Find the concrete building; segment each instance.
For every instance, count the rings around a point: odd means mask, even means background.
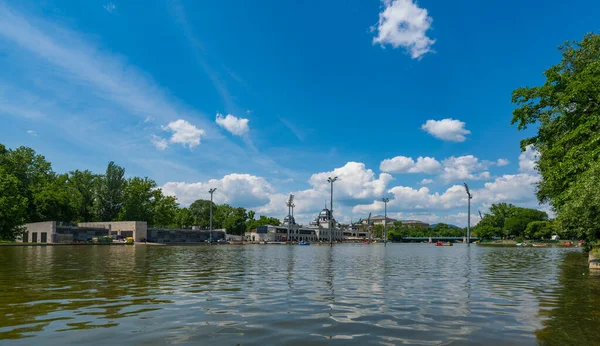
[[[372,225],[384,225],[384,219],[386,219],[385,221],[387,225],[394,225],[392,224],[398,220],[391,218],[387,217],[387,220],[384,216],[380,215],[375,215],[377,216],[372,216],[370,220]],[[366,223],[366,220],[364,220],[362,221]]]
[[[95,237],[109,236],[108,229],[101,227],[82,227],[59,223],[55,221],[50,221],[46,222],[30,223],[24,225],[24,233],[16,242],[31,243],[62,243],[85,242],[91,241]]]
[[[278,226],[268,225],[264,225],[245,233],[245,240],[252,242],[281,242],[287,240],[287,234],[288,230],[287,225]],[[314,229],[301,227],[294,225],[290,225],[290,241],[306,241],[313,242],[317,241],[317,236]]]
[[[103,228],[109,230],[109,235],[115,236],[128,237],[133,237],[135,242],[143,242],[147,237],[147,223],[144,221],[119,221],[115,222],[96,222],[78,223],[77,227],[92,228]]]
[[[151,228],[147,230],[147,242],[166,243],[200,243],[208,241],[211,236],[211,232],[208,230],[186,229],[167,229]],[[212,241],[218,241],[226,238],[226,233],[224,229],[212,230]]]

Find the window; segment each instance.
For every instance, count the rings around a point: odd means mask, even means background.
[[[43,243],[47,243],[47,234],[48,233],[44,232],[42,233],[41,234],[41,242]]]
[[[33,232],[32,235],[32,242],[35,243],[37,242],[37,232]]]

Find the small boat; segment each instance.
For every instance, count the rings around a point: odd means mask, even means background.
[[[534,246],[532,247],[548,247],[548,244],[542,243],[537,243],[532,245]]]
[[[367,241],[364,242],[365,245],[369,245],[371,243]]]
[[[521,247],[526,247],[531,246],[531,244],[525,243],[517,243],[516,246]]]
[[[572,242],[565,242],[567,243],[563,243],[562,246],[565,247],[572,247],[576,245]]]
[[[435,244],[435,246],[452,246],[454,245],[450,242],[445,242],[437,241]]]
[[[310,245],[310,242],[306,241],[302,241],[298,243],[298,245],[302,245],[305,246]]]

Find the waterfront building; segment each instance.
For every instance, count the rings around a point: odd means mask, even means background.
[[[23,226],[24,232],[17,242],[28,243],[61,243],[88,242],[97,237],[111,236],[116,237],[133,237],[135,241],[143,241],[146,237],[147,227],[145,222],[125,221],[127,222],[105,222],[83,223],[73,224],[54,221],[48,221],[46,222],[28,223]]]
[[[310,222],[308,228],[315,230],[318,241],[327,242],[329,241],[329,221],[331,217],[331,213],[328,208],[324,208],[317,216],[314,220]],[[340,241],[344,240],[344,233],[342,229],[335,219],[331,219],[332,225],[332,241]]]
[[[381,215],[375,215],[377,216],[372,216],[370,219],[372,225],[384,225],[384,221],[387,226],[392,225],[394,225],[392,224],[398,220],[388,217],[386,218],[385,216]],[[367,220],[364,220],[362,221],[366,223]]]

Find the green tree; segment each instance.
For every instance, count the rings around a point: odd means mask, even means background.
[[[562,222],[564,237],[575,236],[581,239],[587,239],[588,246],[596,242],[600,237],[600,193],[598,193],[600,184],[600,161],[592,165],[586,172],[581,175],[579,180],[573,183],[571,187],[566,190],[564,197],[570,201],[561,208],[559,216]]]
[[[164,227],[178,223],[178,206],[177,199],[172,196],[167,196],[163,194],[161,189],[156,189],[153,191],[152,210],[152,220],[151,224],[157,227]]]
[[[20,147],[14,150],[8,150],[2,145],[0,145],[0,165],[5,169],[6,173],[13,176],[19,181],[18,188],[18,194],[24,197],[27,201],[27,205],[25,219],[28,222],[32,222],[45,221],[44,215],[39,214],[40,209],[36,205],[36,200],[35,196],[41,192],[47,185],[51,183],[54,177],[51,165],[42,155],[38,155],[33,149],[26,147]]]
[[[515,208],[512,216],[505,220],[505,228],[511,236],[520,237],[524,236],[526,228],[530,222],[535,221],[545,221],[549,219],[547,213],[538,210],[526,208],[519,208]]]
[[[70,191],[72,202],[77,214],[76,219],[78,221],[89,222],[94,220],[94,204],[98,186],[98,175],[94,174],[90,170],[79,171],[81,170],[70,171],[67,184]]]
[[[520,131],[532,124],[538,125],[538,131],[534,136],[521,142],[522,149],[531,144],[540,152],[537,168],[541,176],[537,189],[537,196],[540,202],[549,202],[555,210],[559,219],[564,221],[564,227],[575,228],[589,240],[596,239],[599,234],[598,223],[594,223],[594,214],[588,213],[581,214],[576,221],[574,211],[591,210],[600,206],[585,206],[581,203],[589,203],[582,196],[596,190],[598,185],[592,185],[590,190],[585,190],[587,184],[579,182],[585,178],[590,183],[594,178],[588,173],[600,160],[600,35],[590,33],[585,35],[581,42],[567,42],[559,48],[563,58],[560,63],[543,72],[546,79],[543,85],[539,86],[519,88],[513,92],[512,101],[518,106],[513,112],[512,124],[517,124]]]
[[[209,229],[210,219],[210,208],[211,202],[208,200],[196,200],[189,206],[189,210],[190,210],[194,218],[194,225],[198,226],[202,229]],[[218,228],[215,225],[215,216],[216,206],[213,202],[213,228]]]
[[[550,239],[555,231],[553,227],[552,222],[548,221],[531,221],[527,226],[524,232],[525,237],[532,239]]]
[[[45,185],[39,187],[39,190],[34,193],[34,199],[35,211],[38,221],[49,221],[53,220],[70,222],[76,219],[76,210],[72,203],[72,196],[68,188],[68,174],[63,174],[57,175],[51,174]]]
[[[123,204],[125,185],[126,187],[126,181],[124,177],[125,169],[117,165],[111,161],[108,165],[105,175],[99,179],[97,200],[96,201],[96,213],[101,221],[114,221],[118,216]]]
[[[123,191],[123,199],[122,206],[118,214],[118,220],[145,221],[150,224],[152,223],[152,216],[153,198],[154,196],[153,191],[157,186],[154,181],[146,177],[145,178],[133,177],[128,180]]]
[[[473,229],[474,233],[478,238],[483,239],[491,239],[502,234],[502,230],[498,227],[494,227],[494,226],[488,224],[480,225],[479,224]]]
[[[230,207],[225,210],[225,212],[220,216],[223,217],[221,224],[222,227],[226,229],[228,234],[243,235],[246,228],[246,223],[248,216],[244,207],[232,208]],[[219,206],[220,209],[222,206]]]
[[[194,225],[194,216],[190,210],[189,208],[181,208],[176,211],[175,222],[175,226],[179,228],[189,228]]]
[[[21,233],[21,225],[25,224],[25,219],[27,212],[28,201],[24,196],[20,194],[21,190],[20,182],[16,176],[7,173],[4,167],[0,166],[0,239],[9,240],[15,240]]]

